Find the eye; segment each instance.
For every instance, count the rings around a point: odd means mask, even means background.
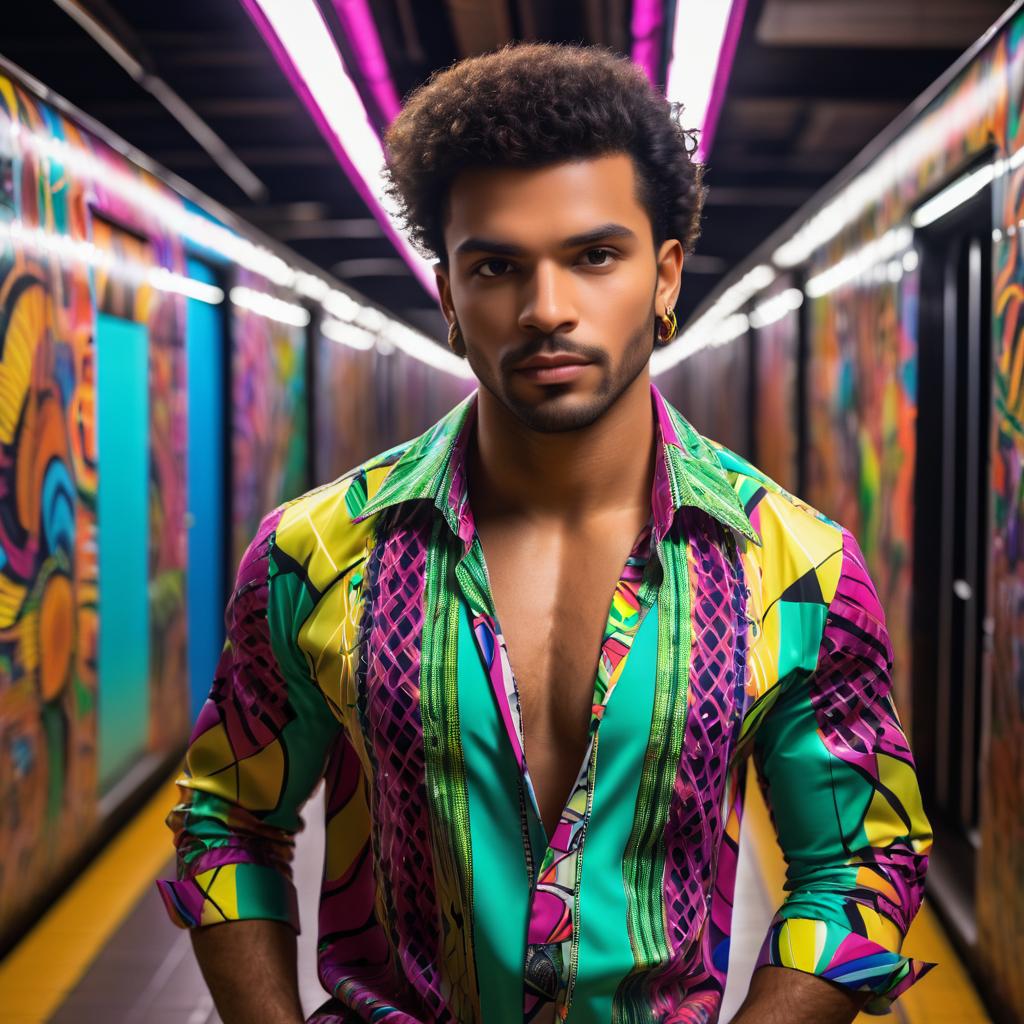
[[[479,276],[492,278],[504,275],[501,274],[483,273],[484,268],[496,264],[502,264],[509,265],[507,260],[496,258],[492,258],[485,261],[478,266],[475,271]]]
[[[588,262],[589,266],[601,267],[609,265],[615,254],[610,249],[598,247],[587,250],[584,255],[588,257],[595,253],[604,255],[609,258],[599,263]]]

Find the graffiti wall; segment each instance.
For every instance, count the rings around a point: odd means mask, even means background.
[[[756,448],[756,463],[761,470],[789,491],[797,493],[798,423],[798,403],[797,384],[799,311],[795,310],[753,332],[753,356],[756,373],[754,407]],[[778,294],[792,283],[785,278],[771,294]]]
[[[182,299],[138,283],[128,284],[112,268],[134,267],[141,275],[153,264],[180,269],[181,249],[95,181],[79,179],[70,166],[70,154],[82,154],[145,178],[100,143],[10,81],[0,77],[0,639],[0,887],[0,921],[10,927],[29,900],[79,851],[97,825],[99,798],[122,777],[126,764],[113,765],[108,778],[101,780],[100,722],[117,729],[118,703],[105,697],[101,683],[103,636],[98,514],[103,452],[98,444],[97,327],[100,318],[133,328],[144,346],[149,446],[136,486],[148,528],[139,560],[143,573],[141,599],[147,602],[148,635],[140,641],[147,655],[133,684],[141,714],[122,730],[126,753],[139,757],[172,749],[186,728],[184,653],[184,560]],[[103,246],[112,258],[103,266],[73,257],[75,244]]]
[[[232,549],[235,565],[254,535],[262,516],[282,502],[300,494],[308,487],[308,421],[306,328],[283,323],[237,307],[232,312],[232,396],[231,425]],[[243,284],[251,284],[249,274],[238,275]]]
[[[1001,231],[993,253],[994,288],[993,299],[994,391],[992,453],[992,496],[993,512],[989,599],[994,641],[989,663],[991,700],[982,792],[978,898],[979,946],[983,948],[1002,1004],[1019,1017],[1024,1017],[1024,977],[1019,967],[1024,949],[1024,315],[1024,274],[1019,233],[1024,221],[1024,169],[1019,167],[996,182],[994,223]],[[1024,149],[1024,19],[1018,18],[1000,42],[992,71],[1006,87],[999,95],[999,107],[1007,119],[999,139],[1008,155]]]
[[[809,304],[807,501],[855,532],[864,551],[883,604],[894,649],[894,694],[909,723],[911,716],[910,667],[916,404],[917,273],[904,273],[898,281],[871,282],[837,291]]]

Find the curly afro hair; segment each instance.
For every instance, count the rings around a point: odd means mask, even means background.
[[[386,131],[384,185],[415,248],[427,258],[437,258],[446,269],[448,263],[443,234],[451,185],[460,170],[493,166],[536,168],[624,151],[633,158],[640,201],[649,213],[656,249],[667,238],[677,238],[689,254],[698,238],[704,197],[703,166],[694,159],[698,134],[678,124],[680,107],[656,92],[641,69],[630,60],[603,47],[548,43],[510,43],[495,51],[461,61],[438,71],[409,95],[402,111]]]

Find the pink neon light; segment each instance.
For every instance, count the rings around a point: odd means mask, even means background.
[[[734,57],[745,15],[746,0],[733,0],[727,25],[719,55],[714,82],[701,132],[697,155],[697,159],[703,163],[710,151],[727,89]]]
[[[660,67],[662,41],[661,37],[664,24],[664,10],[662,0],[635,0],[631,20],[631,32],[633,39],[631,59],[642,68],[651,82],[657,87]]]
[[[389,124],[401,110],[401,101],[391,76],[387,59],[367,0],[333,0],[334,8],[345,32],[352,45],[361,76],[371,92],[381,112]]]
[[[436,283],[433,274],[425,264],[410,260],[403,240],[349,158],[343,146],[332,129],[301,75],[256,0],[241,0],[242,4],[262,36],[302,102],[312,117],[323,137],[327,141],[340,165],[372,213],[427,292],[433,297],[438,298]]]

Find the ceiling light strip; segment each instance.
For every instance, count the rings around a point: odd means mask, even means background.
[[[0,244],[7,243],[30,252],[37,258],[55,257],[62,264],[77,263],[106,273],[115,279],[136,285],[147,284],[159,291],[179,294],[209,304],[217,304],[223,301],[224,293],[219,287],[179,274],[167,268],[122,258],[86,239],[77,239],[68,234],[48,231],[41,227],[31,227],[16,219],[0,223]]]
[[[745,0],[679,0],[676,7],[671,37],[672,45],[667,76],[666,94],[670,101],[683,103],[685,112],[684,118],[690,125],[701,129],[696,159],[701,162],[707,158],[728,80],[745,10]]]
[[[268,293],[240,286],[230,288],[229,296],[232,304],[272,320],[297,327],[304,327],[310,323],[310,313],[305,307],[284,301]]]
[[[319,10],[313,0],[241,0],[244,6],[352,183],[425,289],[432,297],[438,298],[432,267],[414,248],[399,227],[395,210],[383,190],[382,172],[385,162],[382,143],[369,121],[366,110]]]
[[[661,80],[662,38],[665,17],[663,0],[634,0],[631,18],[631,33],[632,39],[631,58],[645,73],[653,85],[660,86]]]
[[[362,79],[372,95],[377,107],[387,123],[392,122],[401,110],[401,100],[391,76],[388,61],[367,0],[333,0],[334,9],[352,49],[353,55]]]

